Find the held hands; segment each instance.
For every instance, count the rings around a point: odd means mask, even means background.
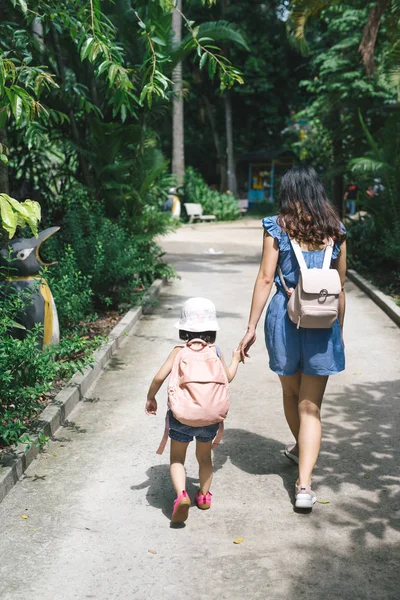
[[[149,415],[156,415],[157,411],[157,402],[155,398],[156,397],[152,398],[148,398],[146,402],[145,409],[146,414]]]
[[[238,347],[232,352],[232,356],[233,360],[238,362],[239,364],[241,361],[241,356],[240,347]]]
[[[248,329],[245,335],[241,341],[239,345],[238,350],[240,354],[240,358],[241,362],[245,363],[245,358],[250,358],[248,352],[251,346],[255,343],[256,339],[256,333],[255,329]]]

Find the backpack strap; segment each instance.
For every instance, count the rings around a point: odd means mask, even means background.
[[[302,251],[296,239],[289,238],[294,252],[296,256],[300,269],[304,270],[308,270]],[[324,259],[322,267],[323,270],[330,269],[331,265],[334,242],[331,237],[330,239],[329,237],[327,245],[324,251]],[[278,266],[277,270],[283,287],[288,295],[290,296],[289,289],[285,281],[281,268]]]
[[[218,358],[221,359],[221,351],[219,346],[214,346],[217,354]]]
[[[196,352],[198,352],[202,350],[207,346],[209,345],[209,344],[200,338],[195,338],[190,340],[186,343],[186,347],[187,347]],[[201,344],[201,348],[197,349],[192,348],[193,343],[194,344]]]
[[[299,244],[296,239],[289,238],[294,252],[300,268],[302,270],[307,270],[308,268]]]
[[[168,440],[169,428],[170,424],[169,423],[169,419],[168,408],[167,410],[165,420],[165,424],[164,433],[162,439],[158,448],[156,452],[157,454],[162,455],[166,446]]]
[[[285,281],[282,270],[281,269],[279,265],[277,269],[277,270],[283,287],[289,297],[290,295],[289,289]]]
[[[334,243],[332,239],[333,238],[328,238],[328,243],[325,249],[324,258],[322,269],[327,270],[325,269],[330,269],[331,265],[333,249]]]
[[[223,421],[219,423],[219,426],[217,434],[212,444],[212,448],[217,448],[222,439],[224,431],[224,423]]]

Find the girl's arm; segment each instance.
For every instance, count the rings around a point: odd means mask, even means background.
[[[145,409],[146,414],[150,415],[151,414],[155,415],[157,411],[157,402],[155,397],[165,380],[171,372],[174,360],[176,356],[181,349],[181,347],[175,347],[170,354],[165,362],[159,370],[153,379],[148,391],[146,404]]]
[[[233,353],[231,362],[229,366],[229,368],[226,364],[223,356],[221,353],[221,360],[228,378],[228,381],[231,382],[234,378],[236,374],[239,365],[241,361],[241,357],[240,350],[236,349]]]
[[[343,332],[345,312],[345,292],[344,288],[346,276],[347,260],[347,255],[346,242],[343,242],[340,247],[340,252],[338,258],[333,262],[333,266],[339,273],[342,288],[339,297],[339,311],[338,318],[341,329],[342,337],[343,341]]]
[[[256,328],[269,296],[273,283],[279,255],[279,250],[277,241],[267,233],[264,234],[263,250],[259,272],[257,276],[254,288],[247,332],[240,343],[239,348],[242,362],[245,362],[245,357],[249,357],[248,351],[256,340]]]

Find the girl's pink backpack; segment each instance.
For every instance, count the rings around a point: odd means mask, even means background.
[[[228,378],[221,360],[212,347],[204,341],[196,338],[188,342],[177,355],[174,361],[170,376],[168,387],[168,405],[176,419],[182,423],[194,427],[200,427],[217,423],[221,424],[219,432],[213,446],[217,446],[222,436],[223,429],[222,424],[229,410],[230,403]],[[168,431],[168,417],[167,417],[165,434],[157,453],[161,454],[166,444]],[[193,345],[201,345],[200,348],[193,349]]]
[[[177,355],[172,368],[168,386],[168,404],[175,418],[182,423],[195,427],[205,426],[223,421],[227,415],[229,408],[229,388],[227,376],[223,364],[213,348],[202,339],[193,339],[187,343]],[[200,349],[194,349],[192,345],[201,345]]]

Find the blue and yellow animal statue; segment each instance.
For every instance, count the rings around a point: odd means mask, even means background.
[[[41,232],[37,238],[33,237],[29,239],[12,239],[0,252],[1,275],[0,284],[0,289],[4,294],[9,294],[19,290],[28,290],[32,291],[27,296],[27,304],[16,320],[24,328],[12,327],[11,334],[14,338],[24,339],[27,334],[37,323],[43,326],[43,333],[39,343],[40,347],[59,343],[59,325],[57,312],[52,294],[46,281],[39,275],[43,266],[50,266],[57,263],[44,263],[40,256],[40,247],[43,242],[58,231],[60,227],[52,227]]]

